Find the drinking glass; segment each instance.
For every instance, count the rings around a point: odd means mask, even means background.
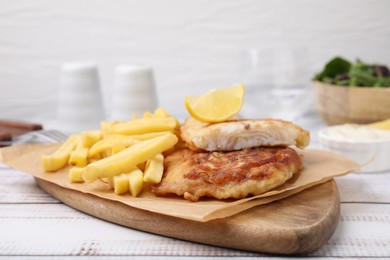
[[[246,50],[243,57],[243,63],[241,69],[241,80],[245,86],[245,101],[240,114],[245,118],[274,118],[295,121],[305,113],[310,103],[310,83],[308,75],[307,54],[304,48],[298,47],[284,46],[284,47],[262,48],[264,49],[253,48]]]

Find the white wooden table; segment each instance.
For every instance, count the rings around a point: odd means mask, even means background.
[[[44,257],[50,258],[54,257],[100,256],[104,258],[135,257],[144,258],[201,257],[218,256],[252,257],[267,258],[276,256],[228,249],[188,242],[147,233],[124,227],[101,220],[73,209],[55,199],[37,187],[32,176],[11,169],[0,163],[0,257],[14,256],[40,259]],[[332,238],[322,248],[304,256],[316,258],[377,258],[390,259],[390,172],[373,174],[353,173],[337,179],[341,200],[341,215],[338,227]],[[321,125],[318,121],[313,121],[307,126],[312,132],[313,140],[312,147],[317,147],[316,132]]]

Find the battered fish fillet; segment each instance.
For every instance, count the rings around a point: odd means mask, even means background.
[[[190,201],[197,201],[201,196],[214,197],[218,199],[223,199],[232,198],[237,199],[244,198],[250,195],[258,195],[275,188],[283,184],[295,174],[301,168],[302,164],[301,158],[294,149],[288,148],[254,148],[228,152],[196,152],[190,149],[186,148],[174,152],[165,158],[164,164],[165,170],[163,178],[159,184],[152,186],[152,192],[158,195],[176,194]]]
[[[310,136],[309,132],[290,122],[272,119],[244,120],[236,120],[212,124],[202,123],[191,118],[186,120],[185,124],[181,128],[181,138],[185,141],[187,146],[194,150],[219,151],[226,151],[239,150],[245,148],[264,146],[287,146],[294,145],[301,149],[309,145],[310,140]]]

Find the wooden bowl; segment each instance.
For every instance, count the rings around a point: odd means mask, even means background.
[[[379,121],[390,118],[390,88],[355,87],[349,86],[339,86],[322,83],[314,80],[313,84],[314,88],[315,102],[316,109],[328,125],[332,125],[348,123],[353,123],[364,124]]]

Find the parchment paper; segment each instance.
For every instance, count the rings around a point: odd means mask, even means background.
[[[65,188],[71,189],[90,194],[107,199],[121,202],[127,205],[157,213],[197,221],[203,222],[218,218],[224,218],[240,212],[255,206],[264,204],[290,196],[305,189],[327,181],[337,176],[341,176],[361,168],[358,164],[352,161],[326,151],[314,150],[302,150],[304,169],[283,185],[272,191],[260,195],[239,200],[227,200],[203,199],[197,202],[190,202],[180,197],[175,196],[163,197],[159,197],[150,192],[147,185],[139,197],[133,197],[129,194],[123,195],[116,195],[107,184],[101,181],[96,181],[92,183],[70,183],[68,173],[69,167],[54,173],[47,173],[43,171],[41,164],[41,156],[45,154],[49,154],[55,151],[59,146],[59,144],[36,144],[32,145],[22,145],[4,148],[0,149],[0,159],[5,164],[15,169],[32,175],[35,177],[54,183]]]

